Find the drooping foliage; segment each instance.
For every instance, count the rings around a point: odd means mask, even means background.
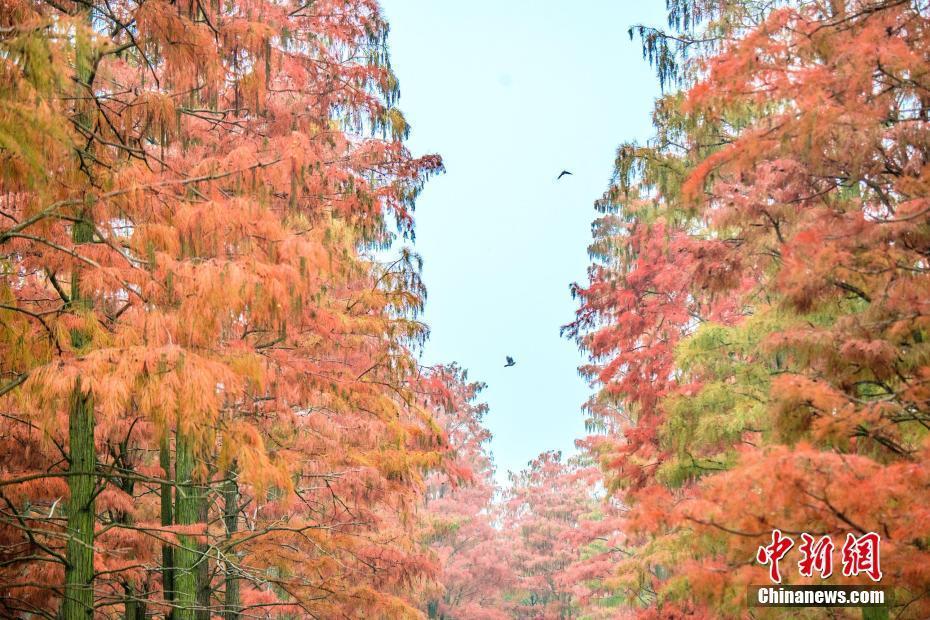
[[[631,507],[624,529],[635,552],[617,567],[628,594],[645,617],[739,617],[745,613],[746,584],[767,582],[767,569],[754,561],[756,549],[769,540],[772,530],[830,536],[837,542],[872,531],[880,535],[884,584],[895,588],[895,615],[918,618],[930,613],[927,543],[928,349],[930,123],[930,9],[925,2],[846,0],[765,3],[709,1],[671,4],[671,32],[640,30],[647,54],[664,78],[682,85],[655,103],[655,137],[645,145],[627,144],[618,150],[616,179],[599,205],[605,213],[596,224],[589,281],[573,288],[581,303],[576,321],[567,328],[592,359],[583,371],[599,389],[588,405],[593,435],[585,441],[615,491]],[[795,570],[787,572],[787,583],[804,582]],[[839,572],[830,581],[861,583]],[[783,561],[796,566],[797,549]]]
[[[182,2],[0,0],[0,617],[186,619],[258,617],[478,618],[743,617],[747,584],[766,582],[769,570],[754,559],[773,531],[843,539],[880,534],[884,583],[894,589],[895,617],[930,616],[928,544],[930,217],[930,5],[921,0],[668,0],[668,30],[634,26],[665,93],[654,109],[655,138],[618,149],[615,178],[599,205],[589,280],[572,288],[581,306],[568,332],[591,357],[582,371],[595,387],[581,456],[544,453],[498,490],[476,385],[455,365],[421,371],[411,351],[425,338],[418,256],[406,249],[391,263],[377,251],[413,233],[411,211],[423,181],[442,166],[438,156],[412,157],[386,48],[387,29],[373,0]],[[836,570],[831,583],[868,582]],[[785,583],[808,582],[787,568]],[[797,548],[782,562],[796,566]]]
[[[11,617],[207,618],[213,616],[395,617],[416,616],[405,589],[429,564],[414,538],[411,513],[419,500],[424,472],[440,467],[447,442],[412,390],[418,370],[410,351],[426,334],[416,317],[424,299],[417,257],[406,250],[389,265],[372,258],[396,234],[412,235],[412,204],[426,176],[442,167],[438,157],[413,158],[404,145],[408,127],[395,105],[398,87],[387,59],[386,26],[372,0],[268,2],[55,2],[10,0],[0,3],[0,549],[0,616]]]

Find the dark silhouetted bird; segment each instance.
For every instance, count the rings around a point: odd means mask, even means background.
[[[510,367],[515,365],[516,363],[512,357],[510,356],[506,356],[506,362],[505,367]]]
[[[565,170],[564,170],[558,175],[557,180],[559,180],[564,176],[574,174],[569,171]]]

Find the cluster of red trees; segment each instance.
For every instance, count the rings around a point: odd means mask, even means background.
[[[428,476],[424,506],[420,516],[420,541],[429,547],[438,565],[434,578],[426,580],[415,596],[429,618],[491,620],[522,618],[616,617],[622,597],[616,596],[612,578],[622,547],[618,507],[599,491],[600,472],[581,457],[565,459],[558,453],[547,452],[534,459],[522,472],[510,475],[510,484],[502,490],[495,482],[493,464],[486,445],[491,436],[481,424],[487,406],[475,402],[484,385],[467,381],[467,374],[455,366],[434,368],[429,375],[432,410],[447,433],[453,456],[446,470]]]
[[[632,554],[616,567],[628,597],[645,617],[738,617],[745,613],[746,584],[767,582],[767,568],[755,561],[757,548],[770,542],[772,530],[843,540],[873,532],[881,537],[882,584],[894,590],[894,615],[921,618],[930,614],[928,455],[930,450],[930,307],[930,7],[924,2],[892,0],[816,0],[804,3],[721,0],[669,1],[671,32],[639,28],[645,48],[664,82],[682,87],[656,102],[655,136],[647,145],[626,144],[618,150],[616,179],[600,204],[605,213],[596,226],[589,283],[575,287],[581,307],[570,331],[592,358],[584,372],[600,388],[588,406],[596,426],[605,431],[585,442],[628,509],[623,527]],[[869,583],[834,572],[831,583]],[[782,562],[790,566],[800,559],[797,547]],[[808,582],[791,570],[787,583]]]

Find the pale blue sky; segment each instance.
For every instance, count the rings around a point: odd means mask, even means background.
[[[400,106],[412,128],[410,146],[414,153],[439,152],[448,172],[429,181],[416,210],[416,249],[424,258],[424,277],[429,294],[425,319],[433,332],[422,357],[425,364],[456,361],[469,370],[470,378],[489,384],[483,395],[491,410],[486,423],[494,435],[492,447],[500,481],[546,449],[574,450],[574,439],[584,435],[582,406],[590,391],[575,369],[583,362],[574,342],[560,337],[559,327],[572,320],[575,307],[568,284],[585,278],[594,202],[608,184],[616,148],[622,141],[650,136],[650,112],[659,87],[637,41],[630,41],[626,28],[635,23],[663,24],[664,0],[541,0],[381,0],[389,24],[392,62],[401,86]],[[513,355],[518,365],[504,369],[504,355]],[[563,167],[575,174],[555,182]]]

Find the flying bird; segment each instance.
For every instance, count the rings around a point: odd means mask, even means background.
[[[510,356],[506,356],[506,362],[505,367],[510,367],[515,365],[516,363],[512,357]]]
[[[569,171],[565,170],[564,170],[558,175],[557,180],[559,180],[564,176],[568,175],[572,175],[573,173]]]

